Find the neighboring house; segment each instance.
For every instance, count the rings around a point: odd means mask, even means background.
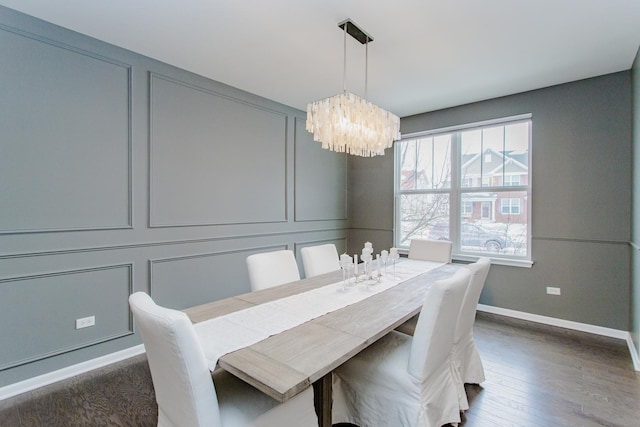
[[[486,149],[482,154],[476,153],[463,156],[463,167],[462,187],[515,187],[528,184],[528,152],[501,152],[491,149]],[[503,192],[471,193],[464,194],[461,206],[463,216],[478,221],[487,221],[505,223],[526,223],[528,216],[527,208],[526,191],[514,191],[507,193]]]

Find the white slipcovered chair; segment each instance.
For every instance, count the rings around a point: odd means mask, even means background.
[[[408,258],[412,259],[446,263],[450,263],[452,259],[452,242],[444,240],[412,239],[410,243]],[[406,334],[413,335],[417,322],[419,316],[415,316],[395,329]]]
[[[325,244],[323,245],[305,247],[301,249],[301,254],[305,273],[305,277],[311,277],[341,269],[339,257],[335,244]]]
[[[442,240],[416,239],[411,239],[408,258],[422,260],[446,263],[451,263],[452,245],[452,241]]]
[[[333,378],[333,423],[347,422],[362,426],[415,426],[438,427],[448,423],[460,423],[460,410],[468,409],[468,405],[461,407],[459,392],[461,381],[451,359],[455,323],[470,276],[469,269],[460,269],[451,278],[434,283],[427,292],[414,337],[393,331],[382,338],[336,369]]]
[[[300,276],[295,256],[291,250],[282,250],[249,255],[246,260],[251,288],[254,291],[282,284],[300,280]]]
[[[467,267],[471,272],[471,276],[460,311],[456,326],[454,337],[453,353],[452,357],[463,383],[478,384],[485,380],[484,369],[473,336],[473,330],[478,302],[489,272],[491,261],[489,257],[480,257],[477,262],[468,265]]]
[[[318,426],[313,401],[313,392],[311,387],[284,403],[280,403],[223,370],[218,370],[212,377],[199,341],[188,316],[182,312],[158,306],[145,292],[138,292],[131,295],[129,300],[136,324],[144,342],[158,406],[158,427],[270,427],[278,425],[289,425],[291,419],[296,420],[296,425],[308,427]]]

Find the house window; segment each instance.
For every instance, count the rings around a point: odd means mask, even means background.
[[[504,178],[504,186],[519,186],[521,183],[521,176],[519,175],[505,175]]]
[[[506,198],[501,200],[501,213],[504,215],[510,214],[515,215],[520,215],[520,204],[521,200],[518,198]]]
[[[454,243],[454,256],[464,260],[473,255],[489,255],[496,259],[530,260],[530,218],[531,192],[530,185],[531,114],[406,135],[395,144],[396,176],[395,199],[396,219],[394,240],[397,247],[407,249],[413,238],[446,239]]]
[[[470,217],[473,213],[473,202],[469,201],[463,201],[461,204],[461,215],[465,217]]]

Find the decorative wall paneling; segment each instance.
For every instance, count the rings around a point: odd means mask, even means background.
[[[246,257],[255,253],[288,249],[287,245],[279,245],[229,251],[204,253],[178,257],[150,260],[151,295],[157,303],[163,305],[177,309],[184,309],[201,303],[225,298],[250,291]],[[189,281],[185,283],[184,277],[189,277]]]
[[[249,291],[245,259],[250,253],[296,247],[307,242],[333,241],[344,246],[348,232],[346,212],[346,156],[320,150],[297,124],[305,122],[303,112],[13,11],[0,6],[0,132],[0,325],[0,388],[141,344],[128,310],[128,296],[135,291],[149,291],[160,303],[180,308]],[[96,326],[75,330],[75,319],[94,315]],[[320,169],[329,179],[316,179]]]
[[[295,221],[300,222],[304,221],[347,220],[347,176],[347,155],[335,153],[321,148],[321,144],[313,140],[313,136],[305,129],[305,119],[297,117],[295,123]]]
[[[281,112],[271,110],[183,82],[151,74],[150,172],[151,199],[150,208],[150,226],[205,225],[280,222],[287,220],[286,198],[287,142],[287,116]]]
[[[0,52],[3,95],[0,99],[0,153],[0,233],[32,233],[52,231],[128,228],[132,227],[131,150],[131,79],[130,66],[122,61],[80,49],[2,25],[0,29]]]
[[[0,315],[2,327],[0,331],[0,371],[128,335],[133,333],[133,326],[129,311],[127,299],[132,291],[133,275],[133,266],[129,264],[94,267],[80,270],[58,271],[49,273],[0,279]],[[76,319],[95,316],[96,326],[76,330]]]

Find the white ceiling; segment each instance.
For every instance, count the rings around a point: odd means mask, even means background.
[[[0,4],[59,25],[267,98],[304,110],[308,102],[342,92],[343,34],[336,24],[349,17],[374,38],[369,47],[369,99],[400,117],[630,69],[640,44],[640,0],[209,0],[0,0]],[[347,89],[364,97],[365,47],[348,36]]]

